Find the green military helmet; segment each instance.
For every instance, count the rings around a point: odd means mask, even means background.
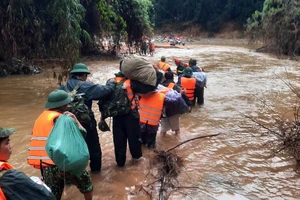
[[[74,65],[72,71],[70,72],[71,74],[76,73],[85,73],[90,74],[90,71],[89,71],[87,66],[85,64],[81,63],[78,63]]]
[[[60,107],[68,104],[72,101],[70,95],[69,97],[68,93],[63,90],[53,90],[48,96],[47,102],[46,103],[44,107],[48,109],[51,109]]]
[[[13,133],[15,132],[15,129],[11,128],[5,129],[1,127],[0,128],[0,138],[4,138],[8,137]]]
[[[183,72],[184,76],[191,77],[192,77],[193,73],[192,69],[189,67],[188,67],[184,69]]]

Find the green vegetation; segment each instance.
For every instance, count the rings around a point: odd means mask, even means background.
[[[153,0],[156,10],[157,10],[156,23],[157,26],[162,26],[167,23],[180,23],[184,22],[188,25],[195,23],[199,24],[204,28],[211,32],[215,32],[219,31],[222,26],[225,22],[231,22],[233,21],[243,26],[250,15],[256,10],[261,10],[263,5],[264,0],[187,0]]]
[[[33,0],[2,0],[0,4],[0,61],[7,61],[12,57],[31,59],[36,58],[63,58],[65,61],[65,67],[70,66],[78,59],[81,51],[91,47],[92,38],[97,35],[99,38],[106,37],[112,37],[116,45],[127,36],[134,41],[140,39],[143,34],[152,32],[153,24],[149,16],[153,10],[153,6],[151,0],[51,0],[47,1]]]
[[[256,11],[252,16],[252,18],[249,18],[247,24],[247,29],[252,35],[252,40],[263,40],[266,45],[265,48],[267,51],[282,54],[296,56],[300,56],[300,40],[299,36],[300,22],[300,0],[290,0],[286,1],[280,0],[265,0],[262,12]]]

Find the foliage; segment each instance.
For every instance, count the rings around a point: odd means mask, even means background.
[[[117,2],[115,2],[114,7],[118,15],[121,16],[126,24],[126,31],[128,35],[129,42],[135,41],[139,41],[142,37],[144,35],[151,35],[153,30],[153,24],[151,21],[150,16],[152,12],[153,14],[153,5],[151,1],[149,0],[119,0],[117,4]]]
[[[157,14],[156,20],[156,24],[161,25],[168,23],[196,23],[200,25],[208,30],[212,32],[216,32],[220,30],[225,22],[232,21],[236,22],[242,26],[246,21],[247,18],[256,10],[261,10],[264,0],[213,0],[215,1],[207,0],[188,0],[190,1],[182,0],[166,0],[162,1],[158,0],[153,0]],[[181,5],[179,6],[173,6],[175,5]]]
[[[81,45],[80,36],[85,32],[81,28],[80,24],[82,22],[85,10],[84,9],[78,0],[65,0],[63,1],[57,0],[50,2],[48,9],[49,13],[52,17],[52,25],[53,29],[51,31],[52,35],[49,46],[51,51],[54,55],[61,56],[68,59],[72,65],[79,57],[79,48]],[[88,38],[90,36],[87,34],[84,35]]]
[[[62,58],[65,62],[65,69],[70,68],[74,62],[79,59],[81,47],[89,47],[92,37],[96,36],[101,38],[104,37],[113,38],[116,45],[127,35],[134,40],[138,40],[145,34],[151,35],[153,30],[153,15],[153,6],[151,0],[51,0],[47,1],[33,0],[3,0],[0,4],[0,40],[1,44],[0,53],[0,61],[7,61],[12,57],[24,57],[28,59],[54,57]]]
[[[34,24],[34,16],[33,12],[34,12],[32,5],[32,0],[15,0],[17,1],[9,0],[5,0],[0,2],[0,41],[1,45],[0,54],[0,60],[6,60],[13,56],[17,56],[21,52],[22,52],[29,56],[31,49],[27,47],[26,42],[28,46],[32,45],[34,36],[35,25]]]
[[[300,17],[300,1],[298,0],[283,1],[277,0],[265,0],[262,12],[255,12],[252,16],[252,18],[249,18],[247,24],[247,30],[251,33],[254,40],[262,38],[266,45],[268,51],[272,51],[280,54],[291,55],[300,55],[300,42],[299,33],[300,23],[299,25]]]
[[[84,9],[78,0],[66,0],[62,1],[58,0],[53,0],[44,2],[36,0],[20,0],[16,1],[10,0],[1,2],[0,15],[3,29],[1,31],[0,41],[4,44],[0,51],[0,60],[7,60],[13,57],[25,57],[29,59],[36,57],[48,57],[53,56],[65,59],[68,65],[74,62],[79,56],[79,48],[81,44],[80,40],[80,36],[83,35],[87,38],[90,36],[80,27],[84,14]]]

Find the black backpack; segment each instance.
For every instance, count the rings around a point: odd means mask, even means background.
[[[64,86],[65,90],[70,96],[72,100],[72,102],[68,104],[67,111],[73,113],[81,124],[89,124],[91,120],[89,113],[90,112],[87,106],[85,105],[84,100],[82,96],[84,94],[78,94],[77,91],[79,88],[84,82],[82,81],[80,81],[74,88],[72,91],[69,91],[67,85]]]
[[[99,104],[99,111],[100,109],[102,119],[104,119],[108,117],[114,117],[124,115],[129,113],[131,109],[131,100],[129,100],[127,95],[126,88],[123,84],[125,80],[125,77],[123,80],[115,83],[115,86],[114,91],[110,97],[107,100],[99,101],[98,106]]]
[[[2,170],[0,173],[0,186],[5,196],[8,200],[12,199],[15,200],[35,200],[39,199],[44,200],[54,200],[56,199],[54,195],[44,187],[44,186],[37,183],[32,180],[26,175],[24,173],[14,169],[9,169],[11,170]]]

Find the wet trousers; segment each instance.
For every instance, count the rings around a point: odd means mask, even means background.
[[[149,148],[154,148],[156,145],[156,138],[157,132],[143,132],[141,133],[142,143],[145,145]]]
[[[196,101],[198,105],[200,105],[204,104],[204,87],[200,87],[202,88],[197,89],[197,92],[195,89],[194,98],[193,105],[195,105]]]
[[[95,172],[99,172],[101,171],[102,157],[102,153],[100,144],[99,139],[98,133],[96,127],[96,122],[94,117],[93,117],[90,125],[87,125],[83,124],[83,127],[86,129],[87,133],[85,140],[87,144],[90,155],[90,168],[92,173]]]
[[[113,137],[115,156],[116,161],[118,166],[124,166],[126,161],[126,157],[127,141],[128,141],[129,148],[131,155],[133,159],[139,159],[142,155],[141,140],[140,135],[141,137],[141,131],[139,123],[139,118],[130,113],[128,114],[114,117],[113,120]]]

